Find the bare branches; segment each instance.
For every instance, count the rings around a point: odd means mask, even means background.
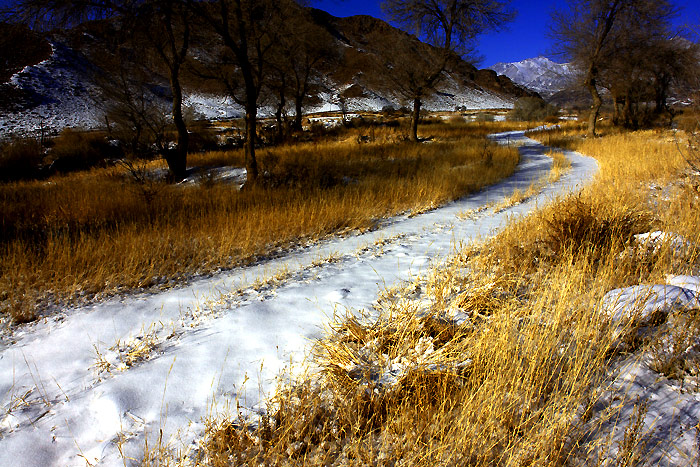
[[[435,62],[430,57],[408,51],[395,54],[386,62],[389,79],[395,82],[398,90],[404,97],[413,101],[412,138],[417,141],[417,127],[422,98],[433,93],[443,73],[453,59],[461,55],[473,52],[473,41],[478,34],[490,29],[498,29],[513,18],[514,14],[508,8],[509,2],[500,0],[384,0],[381,7],[389,17],[403,26],[405,30],[413,33],[419,37],[424,38],[439,51],[440,58]]]
[[[583,70],[583,84],[591,94],[593,103],[589,117],[589,134],[594,137],[596,130],[596,124],[602,103],[599,88],[607,75],[609,83],[615,81],[622,84],[629,104],[630,95],[633,91],[629,84],[635,84],[644,79],[641,75],[641,63],[648,62],[649,50],[661,40],[669,35],[670,19],[676,14],[676,10],[669,0],[569,0],[566,7],[555,10],[552,16],[552,26],[551,35],[555,42],[556,50]]]
[[[425,37],[432,45],[451,51],[458,51],[463,47],[469,48],[470,44],[478,35],[487,30],[498,29],[514,18],[514,13],[508,9],[509,2],[500,0],[385,0],[382,4],[382,8],[391,19],[402,25],[404,29],[420,37]]]

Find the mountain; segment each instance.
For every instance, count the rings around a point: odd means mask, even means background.
[[[33,38],[34,43],[42,45],[30,55],[5,57],[13,48],[4,48],[0,53],[0,125],[0,138],[13,134],[20,135],[57,132],[66,127],[96,128],[103,124],[105,103],[96,80],[110,76],[104,65],[110,50],[96,36],[109,37],[116,24],[96,21],[69,31],[54,33],[46,38]],[[397,47],[406,46],[425,56],[437,56],[437,50],[379,19],[368,16],[337,18],[321,10],[309,9],[314,22],[326,31],[326,40],[338,50],[342,61],[322,77],[315,95],[308,100],[305,112],[331,111],[340,109],[339,95],[348,111],[377,110],[390,106],[396,108],[410,105],[401,95],[382,85],[378,70],[378,57],[389,57]],[[535,94],[515,84],[507,76],[498,76],[493,70],[480,70],[459,59],[449,72],[444,72],[436,93],[424,101],[423,109],[431,110],[511,108],[518,97]],[[238,118],[244,111],[219,89],[184,77],[185,103],[194,115],[211,119]],[[155,71],[149,87],[154,105],[168,106],[167,78]],[[272,107],[262,106],[260,112],[262,116],[272,115]],[[193,46],[193,55],[207,53]]]
[[[561,64],[555,62],[543,56],[527,59],[518,62],[508,63],[498,63],[489,68],[501,75],[507,76],[514,82],[538,93],[546,98],[566,89],[574,79],[576,75],[576,69],[573,65],[565,63]]]

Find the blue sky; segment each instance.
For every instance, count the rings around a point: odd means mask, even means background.
[[[513,0],[510,5],[518,12],[516,18],[504,31],[486,34],[480,37],[477,46],[477,52],[484,57],[481,67],[490,66],[498,62],[511,62],[542,55],[549,56],[554,59],[550,54],[551,45],[547,37],[547,33],[551,10],[556,6],[562,4],[562,0],[543,0],[539,1]],[[383,18],[380,6],[381,0],[311,0],[312,5],[336,16],[347,16],[357,14],[366,14],[377,17]],[[700,24],[700,2],[696,0],[680,0],[674,3],[684,10],[677,20],[677,24]]]
[[[541,55],[550,56],[551,46],[546,34],[551,10],[558,4],[563,4],[562,0],[512,0],[511,5],[518,13],[516,18],[504,31],[482,35],[479,39],[476,51],[485,58],[480,66],[489,66],[499,62],[512,62]],[[377,17],[383,18],[380,6],[381,0],[310,0],[311,5],[327,11],[336,16],[346,16],[360,14],[366,14]],[[676,24],[693,24],[700,29],[700,0],[678,0],[675,2],[682,10]],[[0,0],[0,6],[5,6],[10,0]]]

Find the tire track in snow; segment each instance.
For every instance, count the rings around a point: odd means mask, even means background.
[[[203,430],[202,417],[225,410],[229,400],[246,412],[261,411],[262,395],[274,387],[276,377],[290,365],[300,364],[310,341],[320,337],[336,308],[370,309],[381,288],[423,274],[436,262],[453,252],[460,244],[493,234],[516,215],[524,215],[548,199],[577,189],[590,181],[598,169],[595,160],[567,151],[573,167],[555,183],[545,187],[538,196],[496,214],[487,209],[476,218],[463,219],[459,214],[501,201],[517,189],[523,191],[548,173],[552,160],[544,155],[546,148],[524,137],[523,131],[491,136],[495,141],[520,144],[522,160],[513,176],[491,187],[419,216],[393,218],[376,231],[326,241],[277,259],[194,282],[188,286],[160,293],[115,299],[68,311],[62,320],[49,319],[15,335],[16,344],[0,350],[0,452],[0,465],[37,465],[124,465],[123,457],[140,459],[145,439],[154,447],[162,434],[165,443],[192,448],[192,440]]]

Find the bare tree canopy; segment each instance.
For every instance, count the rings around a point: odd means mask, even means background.
[[[228,0],[202,1],[188,0],[187,4],[207,27],[211,28],[218,40],[220,46],[227,51],[232,66],[225,80],[229,90],[245,107],[245,141],[244,148],[246,163],[248,185],[255,184],[258,174],[258,168],[256,158],[256,131],[258,107],[262,89],[269,70],[272,53],[278,45],[284,22],[294,8],[299,8],[293,0]]]
[[[382,8],[391,19],[399,24],[407,31],[427,40],[431,45],[455,52],[459,52],[463,48],[469,48],[473,40],[480,34],[488,30],[497,30],[514,18],[514,13],[509,8],[509,1],[499,0],[385,0],[382,4]]]
[[[76,1],[58,0],[16,0],[7,11],[10,18],[40,29],[48,29],[58,27],[72,27],[91,20],[118,17],[123,30],[128,30],[128,34],[123,34],[133,48],[147,48],[153,50],[155,59],[165,70],[169,81],[172,100],[172,121],[177,131],[177,146],[173,149],[163,146],[162,155],[166,160],[174,180],[182,180],[186,174],[189,137],[182,110],[183,94],[180,78],[181,69],[187,58],[190,45],[191,27],[190,28],[191,15],[184,2],[177,0],[80,0]]]
[[[398,23],[407,31],[427,40],[430,44],[440,50],[440,60],[431,63],[405,50],[395,55],[386,65],[390,79],[394,81],[401,80],[402,84],[396,87],[405,98],[413,101],[413,111],[411,135],[414,140],[418,140],[417,128],[422,99],[434,92],[442,74],[457,56],[466,54],[472,50],[474,39],[480,34],[487,30],[500,28],[514,17],[514,13],[509,10],[509,2],[502,0],[384,0],[381,6],[390,19]]]
[[[601,79],[606,75],[616,75],[617,80],[625,80],[629,83],[635,81],[641,59],[651,50],[652,44],[658,44],[670,35],[670,22],[677,12],[670,0],[569,0],[565,6],[552,12],[552,20],[551,35],[555,42],[555,49],[567,59],[576,64],[583,73],[583,84],[593,97],[593,103],[589,117],[589,135],[594,136],[596,132],[596,124],[602,104],[600,93]]]

